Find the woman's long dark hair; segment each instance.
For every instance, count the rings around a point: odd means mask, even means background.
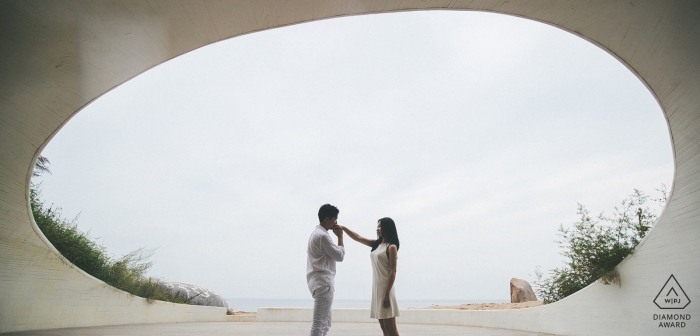
[[[388,217],[383,218],[379,219],[379,223],[381,228],[382,237],[384,237],[387,243],[396,245],[398,251],[400,245],[395,224],[393,220]],[[372,247],[372,252],[383,242],[383,238],[378,238],[374,243]]]

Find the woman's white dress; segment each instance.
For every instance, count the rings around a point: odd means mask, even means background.
[[[385,319],[399,316],[399,311],[395,295],[395,286],[392,286],[389,297],[390,297],[390,308],[384,308],[382,304],[388,279],[389,269],[389,260],[387,250],[388,244],[380,244],[375,250],[370,253],[370,257],[372,262],[373,274],[372,298],[370,312],[370,317],[377,319]]]

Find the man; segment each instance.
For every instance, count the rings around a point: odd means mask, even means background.
[[[320,223],[316,226],[309,239],[307,251],[307,284],[314,300],[313,318],[310,332],[310,336],[325,336],[331,327],[331,310],[334,292],[334,279],[336,272],[336,262],[342,262],[345,254],[342,229],[336,228],[339,210],[334,206],[329,204],[325,204],[319,209],[318,216]],[[327,230],[333,229],[334,234],[338,237],[338,245],[334,243]]]

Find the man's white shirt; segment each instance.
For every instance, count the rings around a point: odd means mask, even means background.
[[[333,241],[328,231],[320,225],[317,225],[309,239],[307,251],[307,282],[310,292],[313,293],[315,289],[325,286],[333,286],[334,282],[334,277],[336,273],[336,262],[342,262],[345,252],[344,247],[336,245]]]

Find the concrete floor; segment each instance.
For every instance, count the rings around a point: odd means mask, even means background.
[[[209,323],[182,323],[160,324],[128,325],[99,327],[58,329],[10,333],[2,335],[22,335],[55,336],[75,335],[80,336],[115,336],[119,335],[140,336],[153,336],[207,335],[276,336],[284,336],[288,335],[303,336],[308,335],[310,322],[211,322]],[[532,336],[545,334],[499,329],[473,327],[434,325],[400,324],[399,331],[402,336],[446,335],[461,335],[508,336],[523,335]],[[334,323],[328,335],[333,336],[368,335],[382,335],[379,325],[374,323]]]

